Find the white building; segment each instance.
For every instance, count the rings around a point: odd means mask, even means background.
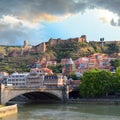
[[[20,87],[26,87],[26,81],[29,74],[30,73],[14,73],[12,74],[7,77],[7,86]]]

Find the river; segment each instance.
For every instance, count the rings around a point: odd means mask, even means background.
[[[6,118],[0,119],[1,120],[120,120],[120,105],[102,105],[84,104],[40,104],[30,103],[32,104],[26,103],[28,104],[18,104],[18,108],[19,110],[18,114],[14,116],[10,116]]]

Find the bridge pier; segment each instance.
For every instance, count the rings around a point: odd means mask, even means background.
[[[6,85],[2,84],[0,86],[1,95],[0,96],[1,97],[0,102],[3,106],[4,105],[6,104],[6,99],[5,99],[7,95],[5,94],[4,93],[5,86]]]
[[[0,105],[1,103],[1,82],[0,84]]]
[[[62,93],[63,97],[63,102],[67,102],[69,98],[69,86],[65,86],[63,89]]]

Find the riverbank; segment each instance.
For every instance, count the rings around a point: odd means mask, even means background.
[[[0,118],[10,115],[15,114],[18,112],[17,105],[16,104],[14,105],[6,106],[0,107]]]
[[[0,105],[0,108],[4,106],[2,105]]]
[[[120,106],[120,98],[118,99],[105,99],[101,98],[97,99],[90,99],[92,98],[87,99],[81,98],[83,99],[70,99],[66,102],[69,104],[69,103],[72,104],[119,104]]]

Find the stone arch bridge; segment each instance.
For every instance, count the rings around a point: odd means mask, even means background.
[[[3,105],[5,104],[12,99],[20,95],[26,94],[28,93],[32,93],[36,92],[41,93],[46,93],[51,94],[59,99],[63,102],[66,102],[69,98],[69,93],[73,91],[76,91],[76,87],[70,86],[69,85],[65,87],[66,86],[56,87],[49,87],[51,88],[44,86],[42,86],[38,88],[31,88],[23,87],[25,88],[21,87],[23,88],[18,87],[6,86],[4,84],[0,84],[0,104],[4,104]],[[78,91],[78,86],[77,89]]]
[[[68,98],[67,92],[68,93],[66,89],[62,87],[60,88],[55,87],[57,88],[48,88],[44,87],[36,88],[20,88],[16,87],[18,88],[12,87],[7,87],[3,84],[1,84],[1,102],[0,100],[1,104],[5,105],[3,104],[5,104],[10,100],[20,95],[27,94],[25,93],[38,92],[42,92],[51,94],[55,96],[61,100],[61,101],[65,102]]]

